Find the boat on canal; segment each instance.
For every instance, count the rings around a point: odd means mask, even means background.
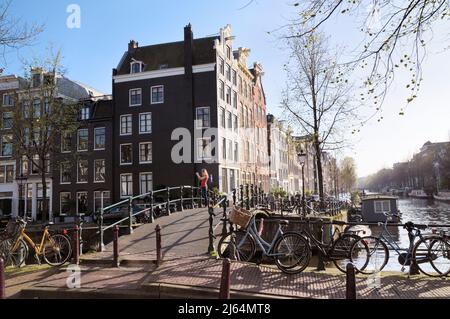
[[[433,195],[434,199],[438,201],[441,201],[446,203],[450,203],[450,191],[441,191],[436,194]]]
[[[377,223],[381,222],[396,223],[400,222],[401,215],[398,206],[398,197],[386,195],[376,194],[365,196],[361,199],[361,206],[357,208],[352,210],[349,215],[349,221],[357,222],[359,221],[369,223]]]
[[[409,194],[409,197],[423,199],[431,199],[431,196],[429,194],[425,193],[425,191],[421,189],[420,190],[414,189],[416,190],[412,190]]]

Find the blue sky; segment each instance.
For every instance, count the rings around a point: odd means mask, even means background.
[[[241,9],[249,0],[194,0],[190,1],[172,0],[102,0],[88,1],[42,0],[38,1],[14,0],[11,10],[13,15],[28,23],[45,23],[45,30],[36,40],[33,46],[8,53],[6,61],[6,73],[23,73],[18,58],[44,57],[48,47],[61,48],[64,58],[63,63],[70,78],[84,83],[106,93],[111,93],[111,73],[126,49],[130,39],[135,39],[142,45],[181,40],[183,36],[183,27],[190,22],[196,38],[219,33],[219,29],[230,23],[236,36],[235,46],[244,46],[252,50],[249,62],[257,61],[263,64],[265,71],[264,83],[270,112],[280,115],[278,107],[285,81],[282,68],[287,59],[287,54],[281,43],[266,33],[285,23],[294,11],[287,0],[257,0],[245,9]],[[397,115],[406,98],[403,81],[407,79],[399,76],[388,97],[383,111],[384,120],[380,123],[374,121],[365,126],[359,135],[353,138],[354,147],[338,154],[341,158],[347,154],[356,158],[359,176],[363,176],[408,158],[428,140],[435,141],[448,140],[450,132],[450,63],[449,51],[442,52],[438,29],[435,35],[438,45],[429,49],[428,57],[424,65],[424,81],[421,95],[406,111],[406,116]],[[326,30],[333,44],[352,45],[357,42],[357,35],[352,30],[353,25],[346,20],[332,19]],[[66,8],[73,3],[81,7],[81,29],[67,29],[66,22],[68,15]]]

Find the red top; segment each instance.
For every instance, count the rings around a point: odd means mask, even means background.
[[[209,179],[209,175],[207,173],[206,175],[201,177],[202,178],[201,181],[201,188],[207,188],[207,183]]]

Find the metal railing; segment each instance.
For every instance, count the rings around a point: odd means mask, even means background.
[[[157,209],[165,211],[166,215],[171,215],[173,206],[179,211],[183,211],[186,205],[191,209],[202,205],[203,199],[201,195],[201,188],[192,186],[180,186],[176,187],[169,187],[162,189],[131,197],[114,204],[106,207],[101,210],[98,220],[98,230],[95,235],[100,235],[98,251],[100,252],[104,251],[104,232],[109,230],[126,222],[129,235],[133,233],[133,219],[138,216],[143,215],[148,215],[150,224],[157,218],[155,211]],[[128,215],[113,223],[105,226],[104,221],[105,214],[114,209],[121,211],[124,205],[128,212]],[[209,198],[215,203],[217,195],[209,189],[208,194]],[[143,203],[136,204],[138,200],[143,201]]]

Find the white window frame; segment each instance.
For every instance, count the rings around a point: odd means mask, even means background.
[[[142,195],[148,193],[153,190],[154,185],[153,184],[153,173],[151,172],[141,172],[139,175],[139,186],[140,194]],[[151,175],[152,179],[152,185],[151,190],[147,190],[147,192],[144,192],[142,189],[142,179],[141,179],[143,175]]]
[[[163,85],[157,85],[155,86],[151,86],[150,91],[150,97],[151,103],[152,105],[157,104],[164,104],[165,102],[165,86]],[[153,99],[153,89],[155,89],[156,88],[162,88],[163,90],[163,96],[162,101],[158,102],[154,102]]]
[[[120,186],[120,197],[123,198],[128,198],[133,196],[133,174],[131,173],[123,173],[125,174],[120,174],[120,180],[119,178]],[[131,176],[131,195],[124,195],[122,192],[122,177],[124,176]]]
[[[88,152],[89,148],[89,129],[85,128],[87,129],[81,129],[77,130],[77,152]],[[79,145],[80,147],[80,131],[87,131],[87,148],[84,150],[80,150]]]
[[[142,142],[140,143],[139,144],[139,164],[152,164],[153,162],[153,147],[152,142]],[[147,144],[151,145],[151,151],[152,151],[151,153],[152,157],[151,155],[151,160],[149,161],[141,161],[141,145],[145,145],[143,144]]]
[[[128,166],[133,165],[133,144],[131,143],[123,143],[125,144],[120,144],[119,151],[120,159],[119,157],[120,166]],[[122,146],[131,146],[131,163],[122,163]]]
[[[133,119],[132,114],[125,114],[120,116],[119,130],[120,136],[131,136],[133,133]],[[130,117],[131,119],[131,128],[130,133],[123,133],[122,130],[122,119],[126,117]]]
[[[391,204],[389,200],[375,200],[374,203],[374,213],[379,214],[381,214],[385,212],[390,212],[391,210]],[[381,205],[381,211],[377,211],[377,203],[380,203]],[[384,204],[387,203],[388,205],[388,211],[384,210]]]
[[[80,111],[80,120],[85,121],[90,119],[90,108],[86,106],[84,107],[82,107]]]
[[[60,184],[63,185],[68,185],[72,184],[71,180],[70,182],[63,182],[63,177],[62,179],[63,175],[62,172],[63,164],[71,163],[69,162],[61,162],[60,169]],[[78,167],[77,168],[78,170]]]
[[[2,115],[2,129],[5,130],[9,130],[13,128],[13,121],[14,113],[9,111],[10,112],[3,112]],[[6,114],[10,114],[11,116],[10,121],[11,119],[11,127],[7,128],[6,129],[4,122],[5,124],[5,119],[4,115]]]
[[[15,105],[13,104],[7,104],[3,103],[5,102],[5,96],[9,96],[11,101],[12,99],[12,95],[8,93],[4,93],[2,96],[2,106],[5,107],[10,107]]]
[[[59,200],[60,206],[60,213],[59,211],[60,216],[67,216],[67,214],[63,213],[62,210],[62,195],[65,194],[65,195],[68,194],[70,195],[70,198],[68,199],[72,200],[72,193],[70,192],[60,192]]]
[[[87,159],[78,159],[76,168],[77,172],[77,184],[88,184],[89,182],[89,160]],[[86,181],[79,182],[79,165],[80,161],[85,161],[87,162],[87,166],[86,166],[88,170],[87,175]]]
[[[134,88],[129,90],[129,107],[133,107],[142,106],[142,88]],[[132,104],[131,101],[131,96],[132,91],[140,91],[140,103],[138,104]]]
[[[153,121],[152,112],[146,112],[144,113],[140,113],[139,116],[139,134],[141,135],[152,134],[153,128]],[[150,115],[150,131],[142,131],[141,122],[141,116],[148,116],[146,115]]]
[[[73,148],[73,136],[71,132],[70,134],[71,142],[70,149],[66,151],[62,148],[64,148],[64,142],[63,142],[65,139],[65,135],[69,133],[67,131],[63,131],[61,134],[61,153],[64,154],[71,153]],[[77,144],[78,142],[78,132],[77,134]],[[77,147],[78,149],[78,146]]]
[[[95,159],[93,165],[94,165],[93,169],[94,169],[93,173],[94,171],[94,183],[98,184],[105,183],[106,183],[106,160],[104,159]],[[105,173],[104,180],[100,181],[97,181],[96,178],[96,163],[99,161],[103,161],[104,163]]]
[[[0,158],[8,158],[12,157],[14,152],[13,148],[13,144],[12,142],[13,136],[10,134],[6,134],[0,137]],[[6,137],[10,137],[10,141],[9,144],[11,144],[11,154],[7,155],[4,155],[3,152],[3,138],[8,138]]]
[[[211,160],[212,156],[212,141],[211,137],[206,137],[202,138],[197,138],[196,147],[196,156],[198,161],[204,161]],[[208,140],[209,142],[210,148],[210,152],[209,157],[200,157],[199,150],[199,141],[203,141],[204,140]],[[203,149],[201,153],[203,156]],[[203,147],[203,142],[202,145]]]
[[[106,127],[98,127],[94,128],[94,151],[102,151],[106,149]],[[103,129],[105,134],[104,133],[105,139],[105,143],[103,144],[105,144],[103,148],[97,148],[96,145],[96,131]]]
[[[130,74],[138,74],[143,72],[143,63],[140,61],[133,61],[131,62],[130,63]],[[139,71],[140,72],[133,72],[133,67],[136,63],[137,64],[140,66]]]
[[[82,215],[79,211],[79,195],[82,194],[86,194],[87,203],[86,208],[88,209],[89,192],[85,191],[81,191],[76,193],[76,216],[84,216],[84,212]]]
[[[209,106],[206,106],[202,107],[197,107],[195,112],[196,120],[196,125],[195,125],[197,129],[201,129],[210,128],[211,126],[211,108]],[[202,123],[202,125],[199,125],[200,121],[198,118],[198,110],[202,110],[207,109],[209,110],[209,126],[203,126],[203,121],[201,121]]]
[[[104,198],[107,198],[103,195],[106,193],[109,193],[108,199],[111,200],[111,191],[107,190],[97,190],[93,192],[93,211],[96,212],[96,199],[99,198],[100,200],[101,206],[104,206],[100,208],[103,209],[105,208],[104,203],[104,201],[102,204],[102,196],[104,200]],[[100,197],[96,197],[96,193],[100,193]]]

